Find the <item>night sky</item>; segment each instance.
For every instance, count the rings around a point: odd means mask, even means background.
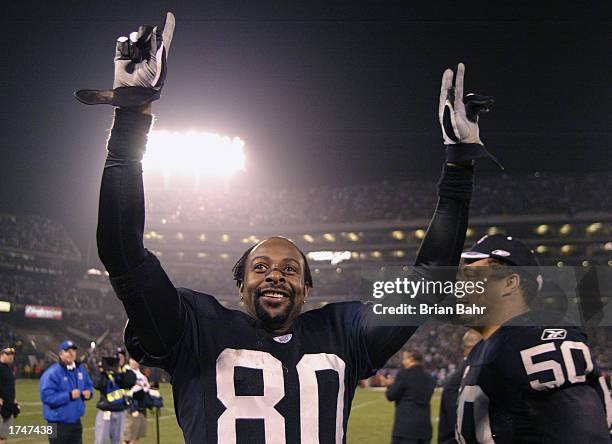
[[[584,171],[610,169],[612,86],[612,14],[600,6],[610,2],[407,2],[180,1],[47,1],[3,2],[2,25],[3,37],[1,95],[2,148],[0,152],[0,211],[39,214],[61,220],[80,242],[93,239],[106,132],[111,122],[111,107],[88,107],[75,101],[71,93],[78,88],[109,88],[112,83],[115,38],[137,29],[140,23],[157,23],[169,9],[176,14],[177,25],[169,60],[169,73],[161,100],[154,104],[158,129],[197,129],[239,136],[247,142],[248,180],[273,186],[357,183],[438,173],[443,154],[436,112],[442,70],[462,60],[466,65],[466,92],[479,92],[497,97],[496,109],[481,120],[481,139],[506,165],[510,174],[522,170]]]

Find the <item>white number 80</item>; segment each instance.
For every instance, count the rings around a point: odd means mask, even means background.
[[[285,444],[285,419],[274,407],[284,396],[283,370],[282,363],[267,352],[252,350],[224,349],[217,359],[216,368],[217,396],[226,408],[219,418],[217,426],[219,437],[223,437],[223,443],[236,444],[236,419],[264,419],[265,440],[266,444]],[[339,385],[336,409],[336,420],[335,441],[341,444],[343,437],[344,378],[345,362],[335,354],[305,354],[296,366],[300,388],[300,431],[302,444],[314,444],[319,442],[318,392],[316,370],[333,370],[338,373]],[[262,370],[264,392],[263,396],[237,396],[235,392],[234,379],[234,370],[236,366]]]

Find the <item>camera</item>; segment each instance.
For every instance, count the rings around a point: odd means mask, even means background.
[[[103,371],[115,371],[118,369],[119,363],[119,359],[116,357],[111,357],[102,357],[101,364]]]

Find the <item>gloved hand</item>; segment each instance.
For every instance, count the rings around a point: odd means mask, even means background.
[[[474,94],[463,95],[465,67],[463,63],[459,63],[457,69],[454,88],[453,83],[454,72],[450,69],[445,70],[442,79],[439,104],[439,118],[444,142],[447,147],[447,160],[453,162],[461,162],[489,156],[502,170],[504,169],[497,159],[486,150],[480,138],[478,122],[480,112],[489,112],[494,102],[493,97]],[[456,147],[453,145],[462,145]]]
[[[141,25],[138,31],[130,34],[129,38],[124,36],[117,38],[113,90],[95,90],[83,89],[75,92],[76,98],[83,103],[90,105],[99,104],[108,104],[121,107],[133,107],[142,106],[159,99],[166,75],[167,67],[167,59],[173,36],[175,25],[175,16],[169,11],[161,31],[158,26],[146,25]]]

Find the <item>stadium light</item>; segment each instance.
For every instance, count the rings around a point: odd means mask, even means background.
[[[315,251],[313,252],[309,252],[307,255],[308,258],[315,261],[330,261],[331,265],[337,265],[343,261],[351,259],[351,251]]]
[[[396,240],[402,240],[405,238],[405,234],[403,231],[399,230],[395,230],[391,232],[391,237]]]
[[[597,223],[593,223],[588,226],[587,225],[586,232],[589,234],[594,234],[601,230],[603,228],[603,224],[600,222],[595,222]]]
[[[7,312],[7,313],[11,311],[11,302],[7,301],[0,301],[0,312]]]
[[[330,233],[324,233],[323,236],[324,240],[328,242],[335,242],[336,238],[334,234]]]
[[[349,232],[348,234],[347,232],[347,236],[350,241],[355,242],[359,241],[360,239],[358,234],[353,232]]]
[[[306,242],[311,243],[315,240],[313,236],[309,234],[305,234],[304,233],[303,238]]]
[[[503,232],[504,230],[500,228],[495,226],[492,226],[488,228],[487,233],[490,237],[491,236],[498,234],[503,234]]]
[[[193,131],[184,133],[163,131],[152,131],[149,135],[146,154],[143,159],[143,165],[146,170],[155,170],[167,173],[192,174],[199,177],[223,177],[245,169],[244,141],[238,137],[230,137],[212,133],[198,132]]]

